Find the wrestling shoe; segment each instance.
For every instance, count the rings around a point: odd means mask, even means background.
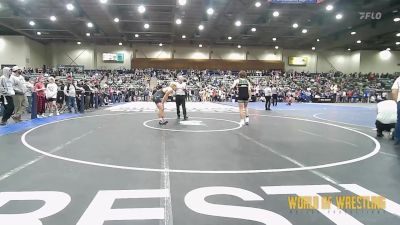
[[[168,121],[164,120],[166,121],[159,121],[159,125],[164,125],[168,124]]]

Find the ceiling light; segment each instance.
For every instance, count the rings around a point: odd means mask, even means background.
[[[142,14],[143,13],[147,10],[146,9],[144,5],[140,5],[139,7],[138,5],[138,12]]]
[[[312,47],[313,52],[316,48],[314,47]]]
[[[295,23],[291,26],[296,29],[297,28],[300,26],[296,23]]]
[[[162,47],[164,45],[161,43],[159,43],[159,46]]]
[[[318,42],[320,42],[320,39],[315,40]]]
[[[354,31],[349,34],[353,35],[358,34]]]
[[[351,51],[351,49],[349,48],[346,50]]]
[[[201,44],[199,44],[199,48],[202,48],[204,46]]]
[[[230,36],[229,35],[228,40],[232,40],[232,37]]]
[[[355,43],[359,44],[363,42],[361,40],[356,40],[358,41]]]
[[[302,32],[304,34],[308,32],[308,30],[307,29],[303,29]]]
[[[92,35],[90,33],[86,33],[86,36],[89,37]]]
[[[392,20],[395,22],[399,22],[400,20],[400,18],[398,17],[397,17]]]
[[[400,45],[400,42],[397,42],[394,44],[399,45]]]
[[[186,39],[186,35],[182,35],[182,39]]]
[[[30,21],[29,24],[29,25],[34,26],[35,26],[35,22],[34,21]]]
[[[336,15],[336,19],[339,20],[343,18],[343,15],[339,13],[339,14]]]
[[[400,33],[397,33],[396,36],[399,37],[400,37]]]
[[[74,5],[73,5],[70,3],[66,5],[67,10],[70,11],[74,10]]]
[[[260,2],[256,2],[255,4],[255,8],[256,6],[257,8],[261,6],[261,3]]]
[[[56,16],[50,16],[50,20],[54,22],[55,21],[57,20]]]
[[[275,46],[275,49],[279,49],[279,46]]]
[[[241,49],[243,47],[240,45],[238,45],[237,48]]]
[[[235,22],[235,26],[239,27],[240,26],[242,25],[241,20],[240,22],[239,20]]]
[[[105,4],[109,1],[107,0],[100,0],[100,3]]]
[[[333,8],[333,5],[327,5],[326,8],[327,11],[329,11],[333,10],[334,6]]]
[[[150,27],[150,26],[147,22],[145,25],[144,23],[144,28],[147,29],[151,28]]]
[[[37,32],[37,36],[38,34],[40,37],[41,33],[42,32]]]
[[[178,18],[177,20],[176,18],[176,24],[180,25],[182,22],[182,20]]]
[[[93,23],[89,22],[87,23],[87,27],[92,28],[93,28]]]
[[[81,42],[77,42],[78,45],[81,45]]]
[[[274,38],[271,39],[273,40],[274,42],[278,39],[274,37]]]
[[[200,30],[204,30],[204,25],[199,25],[198,28]]]
[[[392,54],[390,51],[386,50],[379,52],[379,57],[380,55],[381,59],[386,60],[390,59]]]
[[[184,4],[185,6],[187,1],[185,0],[178,0],[179,5],[183,6]]]
[[[119,18],[114,18],[114,22],[118,23],[120,21]]]
[[[277,17],[281,14],[277,11],[274,11],[273,14],[274,17]]]
[[[207,11],[206,11],[208,15],[212,15],[214,13],[214,9],[212,8],[208,8]]]
[[[139,37],[139,34],[136,34],[134,35],[136,39],[137,38]]]
[[[256,28],[252,28],[251,30],[252,32],[256,32],[258,30]]]
[[[119,46],[122,46],[123,45],[122,42],[119,42]]]

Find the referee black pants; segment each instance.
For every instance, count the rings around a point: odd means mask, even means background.
[[[180,107],[182,104],[183,116],[186,117],[187,117],[185,101],[186,97],[185,95],[176,95],[176,104],[177,112],[177,116],[180,117]]]
[[[273,94],[272,97],[272,104],[273,106],[277,106],[278,98],[277,94]]]
[[[266,101],[265,102],[265,109],[268,110],[270,109],[271,103],[271,96],[265,96]]]
[[[396,126],[396,124],[395,123],[391,124],[384,124],[377,120],[376,119],[376,123],[375,124],[377,129],[377,133],[378,135],[382,135],[382,132],[385,131],[390,131],[393,127],[393,130]]]

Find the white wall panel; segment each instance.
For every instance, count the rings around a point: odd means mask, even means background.
[[[27,58],[29,62],[29,59],[28,48],[25,39],[25,37],[21,36],[0,36],[0,64],[15,64],[21,67],[26,67],[27,65]]]
[[[380,55],[379,51],[358,51],[354,52],[342,51],[328,51],[324,52],[316,51],[308,51],[280,49],[276,50],[269,47],[262,48],[252,47],[244,47],[239,50],[236,46],[228,47],[215,47],[205,46],[202,48],[195,46],[174,46],[168,45],[161,47],[154,45],[148,45],[140,44],[131,46],[107,46],[88,44],[77,45],[76,43],[71,43],[57,42],[46,45],[34,41],[22,36],[0,36],[0,64],[16,64],[22,67],[30,67],[39,68],[45,65],[52,67],[56,67],[59,65],[84,65],[86,69],[112,69],[131,68],[131,58],[166,58],[189,59],[208,59],[211,54],[211,59],[240,60],[245,60],[247,55],[247,60],[283,60],[286,70],[290,70],[310,72],[329,72],[334,68],[339,71],[347,73],[360,72],[366,73],[370,72],[389,73],[400,72],[400,51],[391,51],[391,56],[387,59],[383,59]],[[120,52],[124,53],[124,63],[110,63],[102,61],[102,53],[116,53]],[[303,56],[308,58],[308,66],[288,66],[288,58],[292,56]]]

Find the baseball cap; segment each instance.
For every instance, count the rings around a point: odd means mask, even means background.
[[[12,71],[16,71],[21,69],[17,66],[14,66],[12,69]]]

